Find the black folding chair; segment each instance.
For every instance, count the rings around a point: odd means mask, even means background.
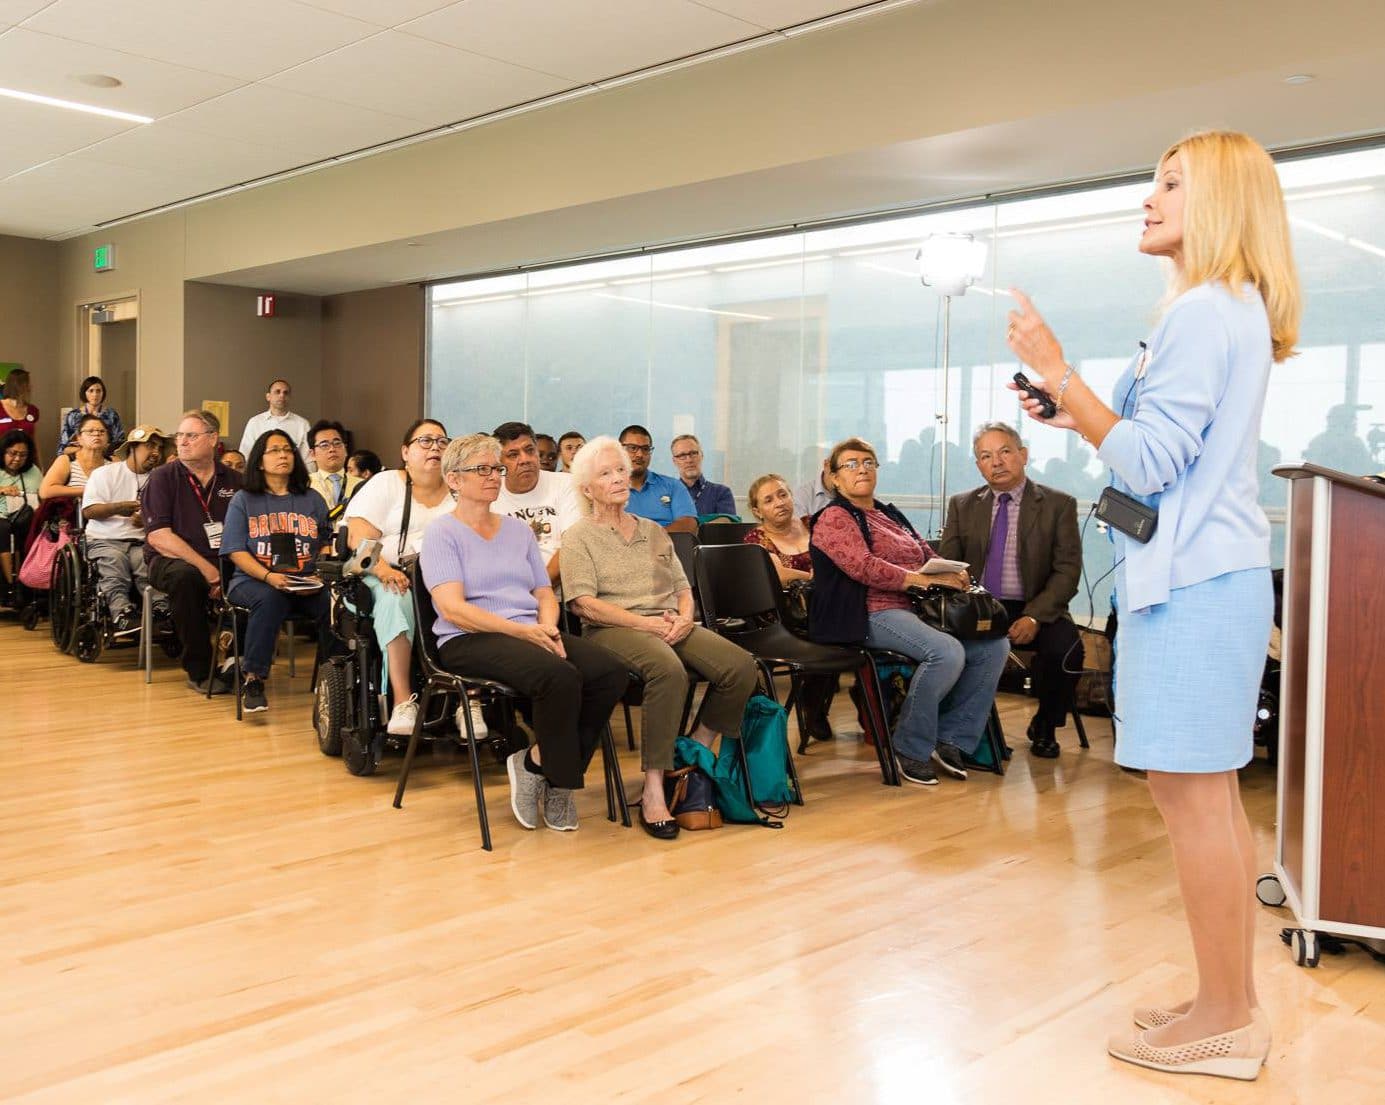
[[[211,664],[207,678],[207,699],[212,697],[213,687],[218,670],[218,660],[222,653],[221,638],[229,620],[230,627],[233,691],[237,721],[243,720],[243,705],[241,695],[242,675],[240,641],[240,627],[248,619],[250,612],[248,608],[234,603],[229,598],[228,586],[235,569],[229,558],[219,558],[218,563],[220,578],[220,597],[211,601],[215,617],[211,638]]]
[[[707,522],[699,525],[698,536],[699,543],[703,545],[730,545],[742,543],[745,535],[758,526],[759,522]]]
[[[696,570],[703,601],[704,624],[751,653],[762,670],[770,695],[774,696],[774,675],[788,673],[791,687],[788,704],[794,711],[800,735],[808,733],[802,703],[801,682],[803,675],[835,675],[854,670],[859,678],[874,678],[872,665],[863,650],[804,641],[789,631],[780,619],[778,579],[767,551],[755,544],[700,546],[696,556]],[[893,750],[887,726],[870,719],[884,782],[893,783]],[[799,802],[803,801],[791,753],[789,764]]]
[[[436,608],[415,564],[408,569],[415,620],[416,655],[424,678],[414,729],[410,737],[392,805],[400,808],[430,703],[436,694],[455,694],[465,706],[467,691],[479,691],[483,696],[516,702],[524,697],[512,687],[496,680],[455,674],[442,666],[432,629],[437,617]],[[613,736],[609,723],[603,729],[601,741],[607,803],[607,819],[613,822],[619,817],[624,827],[632,827]],[[468,751],[475,792],[478,820],[484,850],[493,850],[476,736],[470,710],[463,707],[457,712],[465,727],[464,741]]]

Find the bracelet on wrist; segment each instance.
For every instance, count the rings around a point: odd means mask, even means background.
[[[1065,366],[1065,371],[1056,393],[1054,404],[1057,412],[1061,412],[1064,408],[1064,396],[1072,378],[1075,373],[1075,369],[1070,363]]]

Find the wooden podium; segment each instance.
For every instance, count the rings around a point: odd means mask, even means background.
[[[1299,965],[1317,965],[1320,933],[1367,940],[1385,940],[1385,486],[1311,464],[1277,467],[1273,473],[1290,481],[1286,530],[1275,874],[1301,928],[1285,931]],[[1261,900],[1278,905],[1265,891],[1262,877]]]

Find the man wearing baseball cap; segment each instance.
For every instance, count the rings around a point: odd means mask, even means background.
[[[83,492],[82,511],[86,523],[87,557],[97,570],[97,589],[106,602],[118,637],[138,632],[140,624],[134,597],[149,585],[144,553],[144,533],[139,498],[151,471],[161,462],[165,436],[158,428],[144,423],[133,428],[113,453],[121,462],[105,465],[91,474]]]

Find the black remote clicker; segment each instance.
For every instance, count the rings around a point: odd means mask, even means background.
[[[1031,382],[1023,372],[1016,372],[1013,377],[1014,381],[1028,397],[1039,400],[1042,405],[1039,412],[1041,417],[1045,419],[1051,419],[1056,415],[1057,411],[1056,405],[1048,393]]]

